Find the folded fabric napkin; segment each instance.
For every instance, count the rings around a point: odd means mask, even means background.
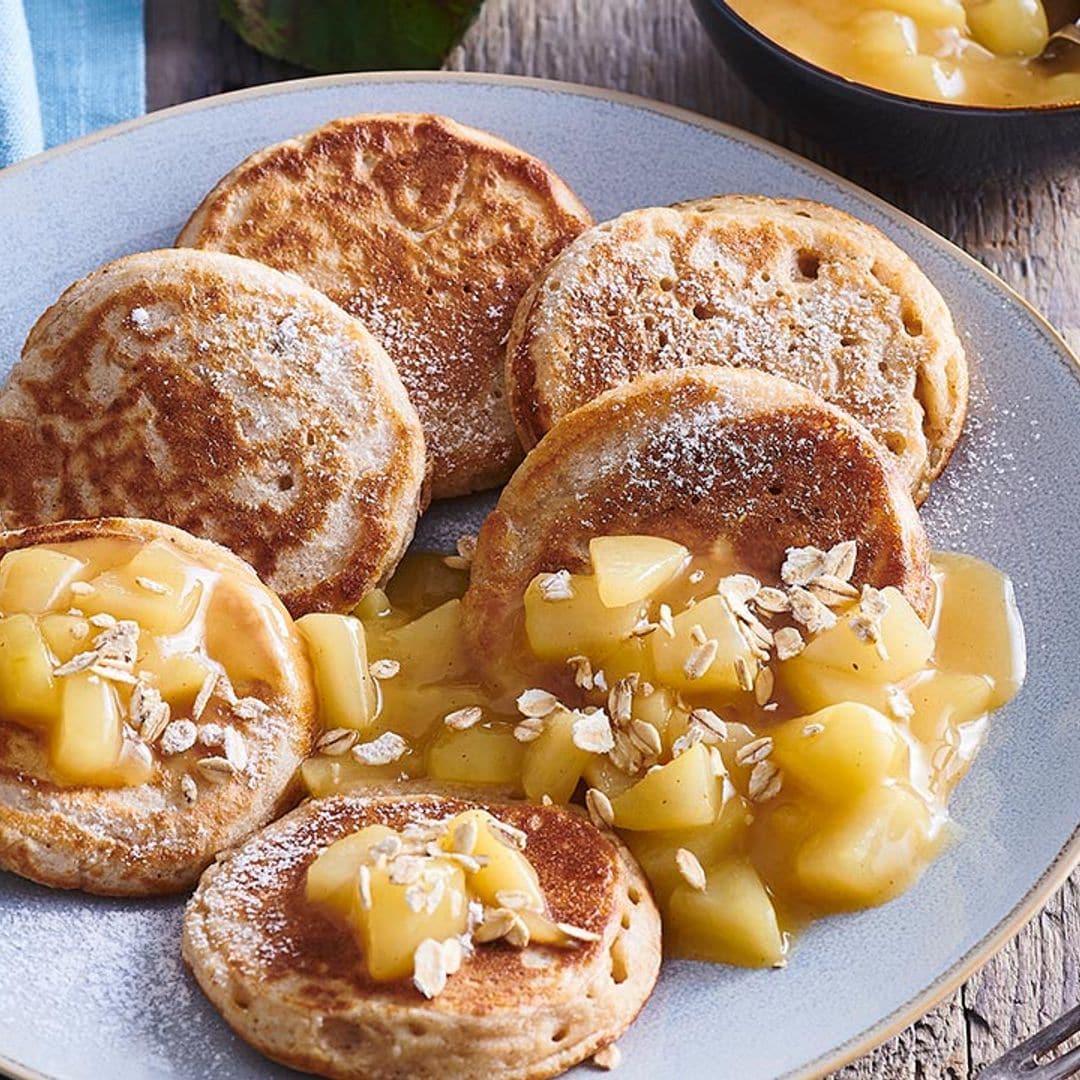
[[[40,151],[43,147],[43,136],[38,98],[28,32],[21,0],[0,0],[0,167],[20,158]]]
[[[43,149],[142,113],[145,109],[145,61],[142,0],[0,0],[0,167]]]

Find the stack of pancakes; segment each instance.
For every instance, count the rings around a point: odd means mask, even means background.
[[[787,548],[859,541],[853,584],[897,585],[924,615],[931,605],[927,542],[917,511],[960,436],[968,388],[965,357],[943,299],[916,265],[879,231],[837,209],[799,200],[729,195],[631,212],[598,226],[564,182],[539,160],[495,137],[434,115],[383,114],[340,120],[252,156],[219,182],[185,224],[173,249],[126,256],[71,286],[34,326],[0,399],[0,523],[9,530],[74,519],[147,517],[227,546],[254,566],[292,613],[347,611],[393,572],[428,501],[509,483],[481,532],[464,607],[466,636],[480,658],[496,662],[512,637],[526,583],[540,571],[586,569],[593,535],[647,533],[675,539],[698,551],[722,542],[751,573],[772,572]],[[302,808],[208,872],[188,914],[184,951],[206,990],[242,1035],[277,1058],[332,1075],[477,1075],[550,1076],[617,1038],[649,994],[659,965],[659,921],[631,858],[616,841],[550,807],[526,819],[539,836],[589,831],[575,854],[554,844],[539,871],[565,892],[587,850],[607,867],[587,888],[605,944],[543,974],[496,969],[486,990],[470,979],[437,1005],[366,985],[329,961],[296,960],[280,998],[267,989],[266,957],[292,944],[259,945],[275,926],[304,937],[288,904],[302,868],[328,840],[392,810],[380,804],[351,802]],[[628,970],[613,985],[611,941],[621,919],[637,950]],[[526,1038],[515,1020],[528,1013],[545,1021]],[[247,917],[278,904],[261,931]],[[414,805],[416,796],[398,791],[390,805]]]

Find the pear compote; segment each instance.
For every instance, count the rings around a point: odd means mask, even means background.
[[[1068,20],[1048,18],[1055,5],[1039,0],[858,0],[730,0],[733,10],[778,44],[814,64],[858,82],[911,98],[996,108],[1014,108],[1080,102],[1080,75],[1068,49],[1050,47],[1050,32]]]
[[[980,747],[989,713],[1012,698],[1024,678],[1023,630],[1008,579],[975,558],[941,552],[933,557],[936,604],[926,625],[898,589],[851,585],[857,546],[791,549],[773,584],[736,572],[719,550],[701,556],[661,537],[620,535],[591,541],[592,572],[538,574],[524,594],[524,640],[531,655],[498,657],[499,689],[485,684],[463,649],[457,600],[466,586],[467,547],[445,562],[431,555],[408,559],[386,593],[372,593],[352,619],[299,623],[319,656],[339,657],[323,678],[325,709],[342,720],[320,740],[321,754],[303,765],[308,789],[316,795],[386,778],[420,776],[505,790],[539,801],[566,802],[581,794],[595,822],[616,828],[647,873],[664,914],[668,946],[683,955],[750,966],[783,965],[791,933],[815,917],[884,903],[911,885],[945,841],[948,798]]]
[[[166,539],[145,540],[117,535],[9,550],[0,561],[0,720],[30,733],[19,756],[22,770],[62,786],[128,787],[151,783],[158,771],[156,762],[167,758],[180,769],[180,788],[187,803],[196,802],[200,783],[220,784],[243,775],[248,764],[243,727],[267,708],[257,695],[271,688],[279,669],[275,643],[284,616],[258,581],[222,558],[220,566],[191,558]]]
[[[527,835],[477,808],[443,821],[411,823],[399,832],[384,825],[370,825],[331,844],[306,871],[305,899],[356,935],[369,975],[378,982],[411,977],[416,988],[428,998],[435,997],[461,965],[464,955],[482,944],[500,941],[521,950],[531,943],[568,948],[600,938],[593,932],[551,919],[536,871],[526,855]]]

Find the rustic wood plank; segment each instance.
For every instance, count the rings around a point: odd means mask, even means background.
[[[895,1038],[884,1043],[871,1053],[833,1074],[831,1080],[944,1080],[966,1080],[969,1075],[968,1040],[961,995],[958,991],[945,1002]]]
[[[152,110],[227,91],[308,74],[300,69],[265,57],[251,48],[218,17],[218,0],[185,0],[184,4],[169,0],[145,0],[146,75],[147,107]]]
[[[1080,874],[1076,874],[1029,925],[964,987],[963,1002],[968,1022],[971,1065],[974,1070],[996,1059],[1000,1054],[1080,1002]]]
[[[1080,175],[1043,174],[1021,186],[983,185],[976,194],[913,184],[855,163],[844,163],[791,130],[750,95],[716,55],[684,0],[489,0],[474,28],[447,62],[452,69],[525,74],[617,88],[706,113],[772,139],[845,174],[909,212],[975,255],[1051,318],[1080,349]],[[838,1080],[963,1080],[1080,999],[1080,873],[1055,896],[1043,913],[959,992],[904,1033],[835,1075]],[[243,86],[293,77],[301,72],[256,54],[217,18],[217,0],[147,1],[147,85],[151,109]]]

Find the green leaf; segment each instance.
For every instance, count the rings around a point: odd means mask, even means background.
[[[306,0],[221,0],[221,16],[253,47],[270,56],[323,73],[360,70],[438,68],[455,45],[459,42],[483,5],[481,0]]]

